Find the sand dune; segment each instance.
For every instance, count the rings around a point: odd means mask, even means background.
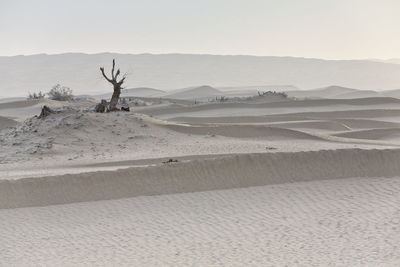
[[[330,86],[311,90],[306,90],[298,91],[299,90],[292,91],[288,91],[287,94],[292,97],[300,98],[318,98],[339,99],[353,99],[358,98],[381,97],[388,96],[390,95],[385,95],[380,92],[375,91],[371,90],[363,90],[338,86]]]
[[[143,113],[155,116],[162,116],[166,118],[191,116],[194,117],[209,117],[211,114],[218,117],[228,116],[224,114],[232,114],[236,116],[241,116],[251,114],[265,115],[266,113],[275,114],[286,114],[306,112],[310,112],[316,109],[320,109],[322,111],[352,110],[367,109],[379,109],[381,108],[400,109],[400,99],[390,98],[380,98],[340,99],[324,99],[302,100],[292,100],[264,103],[214,103],[189,106],[178,105],[172,106],[158,107],[142,110]],[[179,116],[176,114],[181,114],[185,113],[187,114]]]
[[[17,122],[13,120],[3,117],[0,116],[0,130],[3,129],[16,125]]]
[[[357,89],[338,86],[331,86],[320,88],[309,90],[299,90],[287,91],[287,94],[292,97],[301,98],[299,99],[306,98],[334,98],[338,95],[343,94],[350,93],[358,91]]]
[[[195,124],[221,124],[219,125],[234,124],[248,125],[255,124],[266,124],[273,127],[275,126],[280,128],[297,129],[305,128],[335,131],[343,131],[351,129],[344,124],[340,122],[336,121],[322,121],[314,119],[310,119],[305,117],[285,116],[233,116],[231,117],[179,117],[171,119],[170,121],[182,122],[186,123]],[[388,125],[397,125],[394,123],[388,123]]]
[[[352,129],[357,129],[378,128],[395,128],[400,127],[400,123],[394,122],[381,121],[377,120],[365,119],[334,119],[334,121],[338,122]]]
[[[234,116],[216,117],[218,116],[212,117],[175,117],[168,120],[170,121],[183,122],[191,124],[198,124],[219,123],[263,123],[276,122],[295,121],[299,121],[312,120],[308,117],[296,116],[295,114],[292,116],[282,115],[278,115],[256,116]]]
[[[291,97],[295,97],[301,99],[307,98],[316,99],[321,98],[342,99],[362,98],[371,97],[389,97],[400,98],[400,89],[390,90],[365,90],[349,88],[338,86],[329,86],[327,87],[310,90],[290,90],[285,92]]]
[[[257,115],[249,116],[221,116],[209,117],[205,116],[200,117],[180,116],[172,117],[168,120],[179,122],[184,122],[193,124],[216,123],[260,123],[280,122],[289,121],[325,120],[328,119],[356,125],[363,125],[362,128],[366,127],[369,128],[365,119],[371,118],[400,117],[400,109],[365,109],[363,110],[340,110],[334,111],[312,112],[300,112],[281,114],[264,115],[256,116]],[[391,125],[391,122],[382,121],[378,121],[372,122],[378,125]],[[358,118],[362,119],[357,124]],[[357,117],[357,121],[353,119]],[[353,120],[351,122],[347,119]],[[356,129],[359,126],[355,126]],[[381,127],[379,126],[375,128]]]
[[[0,104],[12,102],[22,101],[26,100],[26,97],[10,97],[8,98],[0,98]]]
[[[298,122],[282,122],[268,124],[271,126],[274,126],[282,128],[293,129],[314,129],[318,130],[337,131],[343,131],[350,130],[350,128],[346,125],[342,123],[334,121],[302,121]]]
[[[16,180],[0,180],[0,208],[12,208],[32,206],[42,206],[87,201],[122,198],[149,195],[169,194],[234,188],[256,186],[294,182],[355,177],[392,177],[400,175],[400,166],[397,162],[400,156],[400,150],[365,150],[352,149],[346,150],[307,152],[254,154],[229,156],[223,158],[199,160],[159,166],[137,167],[119,170],[37,178],[28,178]]]
[[[379,140],[399,140],[400,138],[400,128],[387,128],[385,129],[374,129],[358,131],[354,131],[345,133],[335,134],[335,136],[350,138],[360,139]]]
[[[170,121],[186,123],[194,125],[209,124],[267,124],[271,126],[275,125],[282,128],[306,128],[339,131],[343,131],[353,129],[384,128],[395,128],[400,127],[400,123],[367,119],[360,119],[342,118],[345,117],[351,117],[352,114],[355,117],[384,117],[392,115],[396,116],[400,114],[394,110],[366,110],[362,111],[331,112],[315,113],[309,113],[282,115],[252,116],[241,116],[219,117],[176,117],[169,120]]]
[[[311,112],[304,112],[288,113],[284,115],[291,116],[297,116],[306,117],[312,119],[325,119],[340,118],[344,119],[351,118],[373,118],[392,117],[396,117],[400,116],[400,109],[362,109],[358,110],[341,110],[333,111]]]
[[[46,105],[52,104],[56,107],[56,101],[45,99],[47,100],[25,100],[13,102],[9,102],[0,104],[0,116],[12,118],[18,121],[22,121],[26,119],[35,115],[39,115],[42,106],[48,104]],[[57,106],[62,106],[61,104]]]
[[[194,99],[213,98],[214,96],[218,96],[222,93],[217,89],[210,86],[205,85],[203,86],[192,88],[187,88],[169,92],[165,95],[165,97],[175,99]]]
[[[394,266],[400,265],[399,234],[399,213],[398,209],[400,185],[400,178],[351,178],[347,179],[318,181],[182,194],[142,197],[41,207],[0,210],[0,235],[2,239],[0,255],[3,266],[30,266],[34,263],[43,266],[224,266]]]
[[[277,139],[303,139],[318,140],[319,138],[302,132],[293,130],[275,127],[264,126],[250,125],[230,125],[208,126],[192,126],[170,125],[166,125],[165,127],[172,130],[183,133],[187,134],[204,135],[218,135],[230,137],[241,138],[265,138],[270,140]]]
[[[378,97],[383,96],[384,98],[384,95],[381,95],[380,92],[375,91],[371,90],[357,90],[357,91],[340,94],[335,96],[334,98],[339,99],[348,99],[363,98]]]
[[[25,100],[21,101],[4,103],[0,104],[0,116],[12,118],[18,121],[22,121],[26,119],[40,114],[41,108],[45,105],[53,108],[72,107],[78,108],[82,107],[83,108],[87,108],[90,106],[95,104],[92,99],[79,102],[75,102],[57,101],[49,99],[43,99],[39,100]]]
[[[12,115],[20,121],[14,127],[0,130],[0,265],[11,266],[47,265],[52,266],[86,265],[115,266],[266,266],[337,266],[397,266],[400,262],[398,244],[400,172],[400,100],[388,98],[370,98],[351,100],[312,100],[269,103],[232,103],[196,105],[186,100],[157,99],[159,106],[133,107],[131,112],[93,113],[93,102],[63,103],[44,100],[32,105],[23,100],[17,105],[0,107],[0,114]],[[25,118],[38,114],[43,104],[62,107],[64,111],[44,118]],[[9,120],[0,117],[0,125]],[[170,158],[178,161],[167,163]]]
[[[22,100],[18,101],[14,101],[10,102],[0,103],[0,109],[15,109],[28,107],[36,105],[42,101],[40,100]]]

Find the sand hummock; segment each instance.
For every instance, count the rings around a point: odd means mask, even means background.
[[[396,266],[400,264],[399,206],[400,200],[400,100],[392,98],[373,97],[360,99],[344,99],[288,100],[277,102],[192,103],[188,100],[182,101],[145,99],[149,105],[131,106],[132,112],[94,113],[94,103],[90,100],[73,103],[64,103],[50,100],[6,102],[0,104],[0,211],[0,265],[14,266],[108,266]],[[58,112],[42,119],[37,117],[43,105],[48,105]]]

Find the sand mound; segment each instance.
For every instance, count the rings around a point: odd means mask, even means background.
[[[300,98],[320,98],[341,99],[367,98],[370,97],[377,97],[381,96],[379,92],[371,90],[362,90],[337,86],[330,86],[328,87],[310,90],[298,91],[292,91],[288,92],[288,95]]]
[[[122,198],[149,195],[155,195],[224,189],[266,185],[293,182],[356,177],[392,177],[400,175],[400,166],[397,162],[400,157],[400,150],[366,150],[351,149],[345,150],[287,153],[248,154],[228,156],[224,158],[201,160],[154,166],[143,168],[131,168],[114,171],[108,171],[38,178],[30,178],[15,180],[0,180],[0,208],[12,208],[32,206],[42,206],[87,201]]]
[[[313,129],[317,130],[338,131],[344,131],[349,130],[349,127],[339,122],[331,121],[301,121],[301,122],[279,123],[269,124],[271,125],[282,128],[295,129]]]
[[[312,120],[308,117],[296,116],[295,114],[292,116],[281,115],[277,115],[259,116],[236,116],[214,117],[176,117],[169,119],[169,121],[184,122],[184,123],[195,124],[221,123],[265,123],[274,122],[295,121],[299,121]]]
[[[28,107],[36,105],[41,102],[43,101],[41,100],[23,100],[19,101],[9,102],[4,103],[0,103],[0,109],[6,109],[23,108]]]
[[[374,129],[358,131],[354,131],[345,133],[335,134],[335,136],[342,137],[358,139],[380,140],[399,140],[400,138],[400,128],[389,128],[387,129]]]
[[[58,101],[47,99],[42,99],[40,100],[28,100],[6,103],[0,104],[0,116],[12,118],[18,121],[22,121],[35,115],[39,115],[42,107],[45,105],[49,106],[53,108],[71,107],[80,108],[87,108],[95,103],[90,101],[76,102],[72,102]]]
[[[378,128],[395,128],[400,127],[400,123],[381,121],[377,120],[361,119],[336,119],[333,121],[335,121],[344,125],[347,127],[354,129],[359,129]]]
[[[334,120],[344,124],[349,123],[348,127],[353,128],[351,125],[354,125],[354,128],[364,128],[372,128],[370,127],[379,128],[388,126],[391,127],[391,122],[364,120],[370,118],[395,117],[400,116],[400,109],[367,109],[365,110],[344,110],[334,111],[312,112],[301,112],[278,114],[255,116],[229,116],[201,117],[178,116],[168,119],[171,121],[183,122],[193,124],[218,123],[266,123],[273,122],[296,121],[319,120]],[[360,118],[364,119],[359,122],[353,118]],[[370,121],[372,126],[367,126]]]
[[[0,104],[11,102],[14,102],[26,100],[26,97],[10,97],[8,98],[0,98]]]
[[[87,156],[96,158],[107,153],[119,153],[126,152],[134,148],[135,144],[143,140],[154,138],[154,135],[162,135],[150,124],[145,122],[142,118],[129,113],[120,112],[116,113],[101,114],[87,111],[83,111],[73,108],[62,108],[60,113],[50,115],[44,119],[40,119],[36,117],[30,118],[12,128],[0,132],[0,163],[9,162],[25,157],[25,159],[35,156],[57,154],[64,155],[66,160],[73,155],[74,158]]]
[[[383,108],[400,109],[400,99],[381,97],[374,98],[346,99],[325,99],[291,100],[263,103],[248,103],[240,102],[218,103],[213,103],[193,105],[180,105],[159,107],[155,107],[151,109],[144,110],[143,112],[149,115],[157,115],[171,118],[171,114],[178,114],[187,113],[184,115],[172,117],[182,117],[193,116],[197,117],[224,116],[237,115],[257,114],[261,115],[270,114],[282,114],[291,115],[297,113],[301,116],[302,114],[309,113],[318,108],[320,109],[320,112],[338,112],[344,112],[348,110],[363,110],[365,106],[370,110]]]
[[[334,98],[338,95],[353,92],[358,91],[357,89],[349,88],[334,85],[332,86],[331,86],[309,90],[299,90],[289,91],[287,92],[289,96],[293,97],[302,98]]]
[[[400,109],[362,109],[358,110],[344,110],[332,111],[310,112],[304,112],[288,113],[284,115],[289,116],[297,116],[306,117],[312,119],[334,119],[338,118],[342,119],[353,118],[372,118],[391,117],[395,117],[400,116]]]
[[[178,132],[187,134],[204,135],[217,135],[229,137],[240,138],[263,138],[271,140],[284,139],[302,139],[319,140],[320,138],[314,136],[309,134],[298,131],[287,129],[282,128],[265,126],[257,125],[229,125],[207,126],[193,126],[171,125],[165,125],[164,127]]]

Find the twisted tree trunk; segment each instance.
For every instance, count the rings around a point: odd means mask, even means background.
[[[119,82],[117,79],[120,74],[120,70],[118,69],[114,76],[115,64],[115,59],[113,59],[112,69],[111,74],[111,79],[107,77],[107,76],[104,71],[104,67],[100,67],[100,70],[104,78],[113,85],[113,92],[111,100],[109,106],[109,110],[112,111],[118,110],[117,106],[121,92],[122,86],[126,77],[125,74]]]
[[[110,110],[112,111],[117,109],[116,107],[119,101],[119,99],[121,92],[121,87],[119,86],[114,86],[112,97],[110,103]]]

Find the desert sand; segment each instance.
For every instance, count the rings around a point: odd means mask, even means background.
[[[70,103],[45,100],[0,102],[0,266],[99,266],[398,266],[400,262],[400,163],[400,99],[386,97],[378,97],[351,99],[289,99],[276,102],[253,100],[222,103],[200,103],[153,99],[146,96],[141,106],[131,106],[132,112],[94,113],[92,100]],[[41,119],[35,117],[44,104],[60,112]]]

